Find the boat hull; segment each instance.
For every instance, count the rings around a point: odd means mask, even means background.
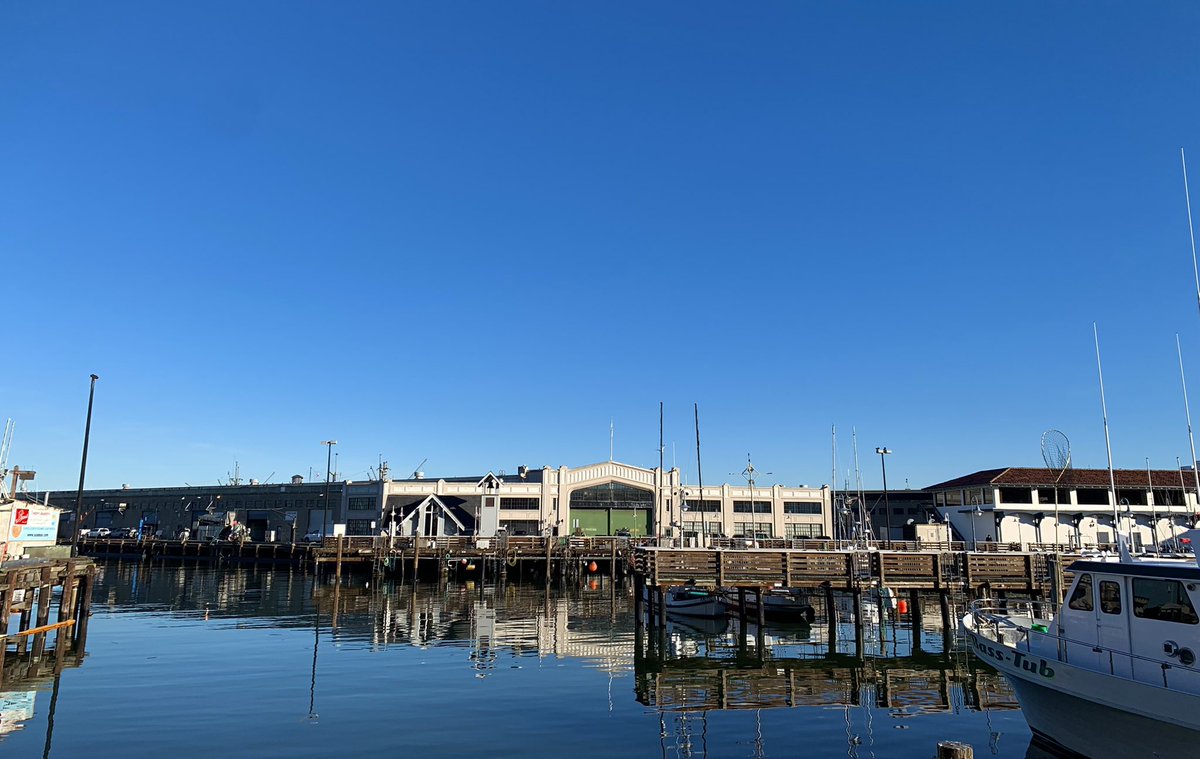
[[[1008,679],[1014,688],[1024,716],[1037,742],[1061,755],[1084,757],[1175,757],[1196,756],[1200,749],[1200,732],[1110,707],[1065,693],[1022,678],[1009,675]]]
[[[1038,741],[1061,752],[1089,757],[1173,757],[1200,756],[1200,696],[1081,667],[1022,648],[1018,648],[975,631],[970,614],[962,620],[962,629],[972,650],[984,662],[1006,676],[1014,688],[1025,718]]]
[[[663,598],[667,614],[686,617],[707,618],[717,618],[724,617],[728,610],[728,602],[717,593],[701,592],[686,589],[672,588],[664,591]],[[649,604],[652,600],[648,588],[643,596]]]

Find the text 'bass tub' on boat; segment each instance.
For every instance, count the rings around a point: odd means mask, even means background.
[[[1193,563],[1127,559],[1123,561],[1077,561],[1067,569],[1076,575],[1065,604],[1054,614],[1047,605],[1009,602],[1005,608],[983,600],[973,605],[960,624],[972,651],[1010,680],[1036,741],[1060,751],[1090,757],[1200,757],[1200,670],[1196,666],[1200,648],[1200,568]]]

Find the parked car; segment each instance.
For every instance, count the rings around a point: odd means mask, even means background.
[[[302,542],[309,543],[318,543],[323,542],[324,536],[322,530],[314,529],[306,533],[302,538]]]
[[[631,537],[631,531],[627,528],[620,528],[615,531],[614,536],[619,537]]]
[[[110,537],[112,532],[110,528],[106,527],[101,527],[97,528],[93,528],[88,531],[88,537],[93,538],[106,538]]]

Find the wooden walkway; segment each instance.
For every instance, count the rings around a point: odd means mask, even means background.
[[[1016,592],[1047,596],[1064,587],[1061,567],[1069,565],[1076,556],[1044,553],[986,552],[909,550],[901,551],[862,550],[850,551],[779,549],[684,549],[641,547],[632,552],[632,570],[646,585],[660,587],[690,584],[701,587],[762,589],[777,587],[855,591],[867,587],[885,587],[897,590],[986,592],[993,591]]]
[[[21,677],[36,675],[48,660],[50,669],[56,673],[70,661],[78,662],[85,648],[89,613],[96,572],[95,565],[88,559],[69,560],[18,560],[4,562],[0,567],[0,688],[4,683],[4,676],[13,670],[6,660],[12,655],[19,663]],[[47,655],[46,646],[51,633],[54,639],[53,654]],[[58,609],[53,622],[50,615],[57,595]]]

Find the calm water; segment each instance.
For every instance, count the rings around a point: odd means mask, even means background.
[[[452,584],[445,588],[354,584],[336,588],[302,573],[113,565],[100,568],[85,659],[58,676],[8,677],[0,697],[0,755],[16,757],[194,757],[463,756],[680,757],[931,757],[938,739],[973,743],[977,756],[1026,757],[1030,735],[1005,683],[964,653],[940,654],[941,634],[930,627],[921,637],[926,653],[913,656],[910,630],[889,625],[868,633],[865,662],[855,661],[853,631],[842,630],[838,652],[830,657],[825,626],[766,628],[764,658],[755,656],[755,630],[739,649],[736,623],[669,624],[661,657],[636,641],[630,593],[601,580],[549,593],[539,586],[476,587]],[[925,617],[937,624],[936,606]]]

